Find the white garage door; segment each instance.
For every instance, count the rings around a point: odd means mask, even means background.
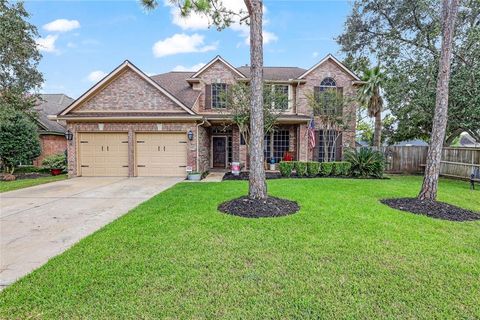
[[[80,174],[83,176],[128,176],[128,137],[127,133],[80,133],[79,138],[79,148]]]
[[[187,152],[187,139],[185,133],[136,133],[136,163],[138,176],[186,176]]]

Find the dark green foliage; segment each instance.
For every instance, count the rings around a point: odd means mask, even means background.
[[[365,57],[375,57],[385,71],[386,79],[383,87],[386,103],[396,121],[394,134],[390,134],[389,142],[420,138],[428,141],[432,130],[435,101],[441,38],[441,1],[427,0],[400,0],[396,1],[386,0],[357,0],[353,2],[352,10],[345,23],[345,30],[337,39],[342,51],[347,57],[347,63],[358,70],[369,64],[364,63]],[[476,139],[480,140],[480,67],[480,25],[479,21],[480,1],[476,0],[463,1],[458,16],[454,35],[448,105],[448,121],[446,143],[449,144],[465,130]]]
[[[294,163],[291,161],[283,161],[279,163],[279,168],[280,172],[283,177],[290,177],[294,167]]]
[[[320,163],[318,162],[312,161],[314,162],[307,162],[307,170],[308,176],[313,177],[317,176],[320,172]]]
[[[41,154],[41,148],[36,125],[31,119],[22,112],[9,108],[0,111],[0,159],[3,164],[6,171],[13,173],[15,166],[21,163],[28,163]]]
[[[60,169],[65,170],[67,162],[66,157],[64,153],[58,153],[60,154],[51,155],[47,157],[43,160],[42,165],[47,169]]]
[[[322,162],[320,171],[323,176],[328,176],[332,174],[334,166],[334,163],[332,162]]]
[[[302,161],[296,161],[295,164],[295,168],[296,172],[299,177],[303,177],[307,176],[307,163]]]
[[[350,162],[351,166],[350,171],[353,176],[358,177],[372,177],[381,178],[383,175],[385,167],[385,161],[384,157],[382,153],[369,148],[361,148],[358,150],[347,150],[345,153],[345,160]]]
[[[339,161],[337,162],[331,162],[333,167],[332,166],[332,171],[331,175],[336,176],[346,176],[350,174],[350,170],[351,166],[350,162],[343,161]]]

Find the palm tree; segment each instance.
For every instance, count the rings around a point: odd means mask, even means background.
[[[374,147],[380,147],[381,143],[382,121],[381,114],[383,107],[383,99],[381,95],[381,87],[385,79],[385,75],[381,71],[379,66],[366,70],[362,79],[364,83],[360,93],[360,101],[363,106],[367,109],[369,117],[375,117],[375,123],[373,143]]]

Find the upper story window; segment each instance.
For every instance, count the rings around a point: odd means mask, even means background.
[[[322,91],[326,90],[330,88],[334,88],[336,87],[336,83],[335,80],[329,77],[323,79],[320,85],[321,91]]]
[[[289,107],[289,85],[285,84],[265,84],[265,88],[266,92],[264,94],[264,103],[270,103],[274,109],[281,110],[287,110]]]
[[[343,91],[341,87],[337,87],[335,80],[332,78],[328,77],[323,79],[318,87],[314,87],[314,91],[315,99],[319,105],[315,112],[316,114],[321,115],[341,115],[343,110]]]
[[[226,108],[226,100],[227,84],[225,83],[212,83],[211,86],[211,107],[220,109],[221,108]]]

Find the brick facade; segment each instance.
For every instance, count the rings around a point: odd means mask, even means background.
[[[160,90],[145,80],[141,74],[128,64],[109,80],[93,92],[89,92],[86,99],[73,110],[69,112],[69,116],[96,115],[104,115],[104,120],[96,120],[85,118],[81,121],[67,118],[67,127],[76,137],[68,143],[69,176],[78,175],[76,162],[79,132],[128,132],[129,162],[128,176],[135,176],[134,160],[135,154],[134,136],[136,132],[187,132],[191,130],[194,134],[194,139],[187,142],[187,165],[196,171],[208,171],[211,167],[211,125],[220,125],[220,117],[225,115],[223,110],[205,108],[205,87],[214,83],[234,84],[241,76],[220,60],[216,60],[194,79],[189,78],[194,74],[187,75],[176,93],[186,99],[186,91],[193,97],[198,97],[188,105],[198,117],[194,120],[187,117],[188,113]],[[278,127],[289,129],[289,150],[297,160],[313,160],[317,158],[308,146],[306,118],[313,112],[309,109],[307,95],[313,93],[314,87],[319,86],[323,79],[329,77],[335,80],[337,87],[342,87],[344,96],[353,97],[356,91],[355,78],[340,66],[332,59],[326,59],[323,63],[312,70],[303,78],[292,81],[290,77],[276,82],[289,85],[290,109],[286,112],[287,120]],[[342,110],[347,129],[342,132],[342,147],[355,146],[356,104],[353,102]],[[248,168],[248,153],[247,146],[241,144],[240,134],[237,126],[232,126],[232,161],[238,161],[243,165],[244,169]],[[153,120],[155,116],[170,115],[181,117],[171,121],[160,119]],[[126,117],[119,122],[109,117],[115,114]],[[321,119],[317,118],[315,122],[317,131],[322,128]],[[130,114],[144,118],[136,121],[129,120]],[[173,92],[173,85],[168,92]],[[197,148],[199,156],[197,160]]]
[[[148,111],[186,113],[186,111],[169,98],[143,79],[134,71],[127,69],[112,80],[100,91],[87,101],[75,108],[73,112],[83,112],[102,111],[116,112],[135,111]]]
[[[44,159],[48,156],[57,154],[64,153],[67,148],[67,143],[66,138],[62,135],[40,134],[40,140],[41,148],[42,152],[40,156],[33,161],[33,165],[37,166],[41,166]]]

